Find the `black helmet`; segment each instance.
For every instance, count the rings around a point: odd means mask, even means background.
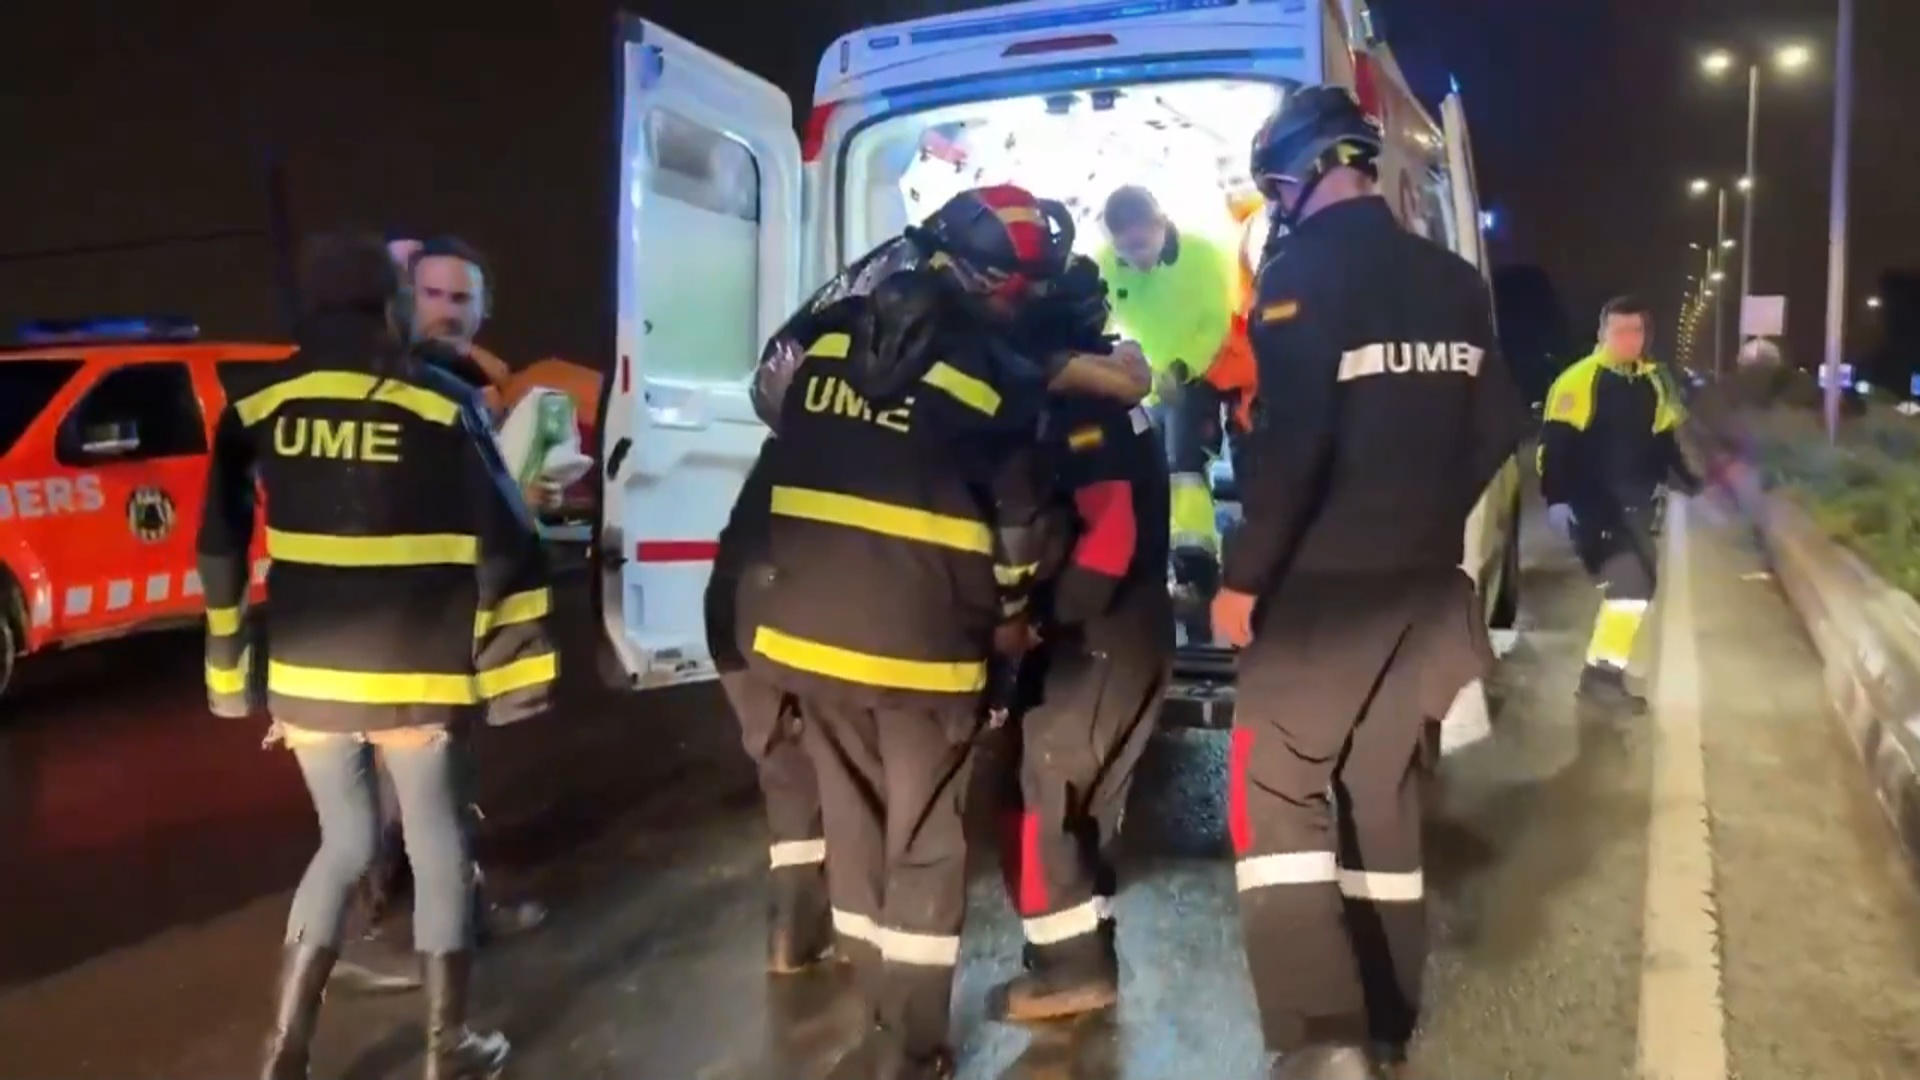
[[[1377,177],[1376,161],[1383,148],[1384,139],[1380,123],[1362,109],[1349,91],[1337,86],[1315,86],[1292,93],[1254,137],[1249,172],[1269,202],[1280,203],[1277,181],[1288,181],[1306,186],[1295,202],[1296,210],[1329,168],[1340,166],[1354,167]]]
[[[1002,185],[968,190],[954,197],[908,234],[936,266],[951,262],[961,263],[971,272],[990,276],[992,291],[1015,291],[1058,276],[1064,272],[1075,239],[1071,215],[1060,203],[1038,199],[1020,187]]]

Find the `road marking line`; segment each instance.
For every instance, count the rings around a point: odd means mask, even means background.
[[[1714,876],[1705,787],[1701,718],[1702,694],[1688,538],[1689,503],[1675,499],[1668,512],[1659,663],[1653,714],[1654,733],[1650,831],[1643,919],[1643,942],[1638,1031],[1638,1076],[1643,1080],[1726,1080],[1727,1068]]]

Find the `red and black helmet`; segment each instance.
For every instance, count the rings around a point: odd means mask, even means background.
[[[1060,203],[1039,199],[1025,189],[1009,184],[967,190],[954,197],[908,234],[926,250],[934,266],[946,261],[961,264],[960,270],[983,276],[986,291],[1014,295],[1063,273],[1073,249],[1074,230],[1070,213]]]

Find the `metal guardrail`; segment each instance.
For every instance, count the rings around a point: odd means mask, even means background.
[[[1805,626],[1822,661],[1825,689],[1834,711],[1867,770],[1875,794],[1901,838],[1909,858],[1920,864],[1920,602],[1880,578],[1856,555],[1825,535],[1797,504],[1765,490],[1757,471],[1743,462],[1724,470],[1720,479],[1760,534],[1780,585]]]

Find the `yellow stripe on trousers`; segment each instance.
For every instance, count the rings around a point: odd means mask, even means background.
[[[987,669],[985,662],[940,662],[911,660],[866,653],[808,640],[764,625],[755,632],[754,650],[767,658],[792,668],[859,684],[894,689],[942,693],[975,693],[985,688]]]

